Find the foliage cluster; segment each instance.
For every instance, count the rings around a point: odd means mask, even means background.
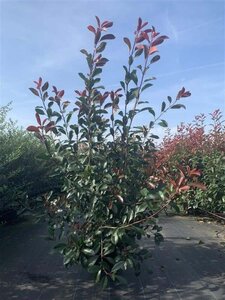
[[[214,212],[225,213],[225,124],[222,114],[220,110],[216,110],[210,114],[211,118],[210,126],[206,124],[206,116],[203,114],[196,116],[194,121],[190,124],[186,125],[182,123],[177,129],[177,133],[175,135],[168,133],[161,144],[160,151],[157,152],[157,168],[166,168],[170,174],[176,173],[180,167],[190,166],[201,171],[201,182],[205,185],[206,189],[196,189],[188,191],[180,197],[178,202],[186,209],[190,208],[193,209],[198,209]]]

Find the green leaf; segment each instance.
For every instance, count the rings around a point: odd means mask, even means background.
[[[134,60],[132,56],[130,54],[128,64],[131,65],[132,65],[132,64]]]
[[[35,108],[35,110],[38,114],[42,115],[46,115],[45,114],[44,110],[43,110],[39,108]]]
[[[100,74],[101,72],[102,74],[102,69],[100,68],[96,68],[93,73],[92,76],[94,77]]]
[[[80,51],[81,53],[86,55],[87,57],[89,55],[87,51],[85,49],[81,49]]]
[[[136,70],[133,70],[130,74],[130,79],[134,81],[133,82],[137,85],[138,81],[138,76],[137,78]]]
[[[186,109],[185,105],[181,104],[176,104],[172,106],[171,105],[171,109],[178,109],[182,108]]]
[[[123,39],[127,46],[128,46],[130,52],[131,48],[131,43],[129,39],[125,37],[123,38],[125,39]]]
[[[104,107],[104,109],[106,109],[110,107],[112,107],[112,103],[107,103]]]
[[[138,215],[136,214],[141,213],[145,211],[148,206],[146,203],[142,203],[141,205],[137,206],[136,205],[135,211],[135,215]]]
[[[172,99],[169,95],[167,98],[170,103],[172,102]]]
[[[146,197],[149,193],[148,189],[147,188],[143,188],[140,192],[141,196]]]
[[[114,252],[115,248],[116,247],[112,244],[107,244],[104,248],[104,256],[105,256]]]
[[[100,52],[104,51],[107,43],[105,42],[101,42],[99,46],[97,47],[96,52],[96,53],[100,53]]]
[[[66,121],[68,124],[71,118],[73,113],[72,112],[68,114],[66,118]]]
[[[71,141],[73,137],[73,131],[71,129],[69,132],[69,140]]]
[[[100,256],[93,256],[95,257],[91,257],[88,261],[88,265],[89,267],[94,266],[99,257]]]
[[[153,81],[151,80],[156,80],[156,77],[150,77],[152,78],[145,79],[144,82]]]
[[[155,110],[154,112],[153,108],[148,108],[149,113],[151,113],[155,118]]]
[[[125,90],[125,83],[122,81],[120,81],[121,87],[122,85],[123,90]]]
[[[69,264],[74,257],[74,253],[72,249],[70,250],[65,254],[64,259],[64,265],[65,265]]]
[[[58,131],[66,135],[66,132],[62,126],[59,126],[58,129]]]
[[[101,41],[106,40],[110,40],[115,39],[115,36],[112,34],[107,34],[103,36],[102,35]]]
[[[144,85],[141,90],[142,92],[146,89],[152,86],[154,84],[148,83]]]
[[[51,101],[48,103],[48,107],[50,108],[54,103],[55,102]]]
[[[47,110],[47,114],[49,118],[53,116],[53,113],[51,108],[48,108]]]
[[[37,90],[33,88],[29,88],[31,92],[35,95],[39,97],[39,92]]]
[[[49,85],[48,81],[47,83],[46,81],[45,83],[42,87],[42,92],[46,91],[48,89]]]
[[[106,275],[103,279],[102,286],[104,290],[107,286],[108,284],[108,278]]]
[[[139,56],[143,53],[143,49],[138,49],[135,53],[135,57],[137,57]]]
[[[161,107],[161,112],[163,112],[164,111],[166,107],[166,104],[163,100]]]
[[[115,230],[111,237],[111,241],[115,246],[117,244],[119,239],[118,234],[118,232],[119,231]]]
[[[64,243],[61,243],[57,244],[55,247],[54,245],[54,249],[58,251],[59,253],[63,254],[63,252],[65,249],[67,245]]]
[[[159,139],[159,136],[152,134],[149,136],[154,139]]]
[[[95,283],[96,282],[97,284],[100,280],[102,270],[100,269],[97,274],[96,277]]]
[[[154,121],[150,121],[149,126],[150,129],[154,127],[155,122]]]
[[[120,269],[124,269],[124,261],[120,261],[116,263],[113,267],[111,271],[111,272],[115,272],[119,270]]]
[[[150,64],[157,62],[160,58],[160,55],[157,55],[155,56],[151,59]]]
[[[168,127],[168,123],[164,120],[162,120],[157,124],[160,125],[162,127]]]
[[[88,272],[93,273],[95,274],[99,271],[100,267],[96,265],[95,265],[88,267]]]
[[[78,73],[78,74],[81,78],[82,79],[83,79],[86,83],[87,79],[83,73]]]

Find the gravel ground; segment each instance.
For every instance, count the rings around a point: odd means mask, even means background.
[[[196,220],[196,218],[175,216],[176,217],[162,217],[159,222],[163,227],[163,233],[166,240],[159,246],[155,246],[151,240],[143,240],[144,246],[152,250],[152,258],[145,262],[140,277],[135,277],[130,271],[125,274],[129,283],[127,287],[111,287],[103,292],[100,287],[96,287],[88,274],[77,266],[66,270],[62,264],[62,257],[51,252],[53,242],[43,239],[47,233],[46,224],[33,224],[29,221],[14,225],[0,226],[0,300],[73,300],[130,299],[151,299],[170,300],[183,299],[198,300],[225,299],[225,226]]]

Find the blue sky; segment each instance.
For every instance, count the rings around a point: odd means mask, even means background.
[[[39,104],[38,98],[31,94],[28,88],[33,86],[33,81],[40,76],[51,84],[66,91],[65,98],[73,101],[75,97],[74,90],[82,88],[82,83],[77,73],[81,71],[85,72],[86,66],[83,55],[78,51],[83,48],[91,49],[93,35],[86,29],[87,25],[95,23],[94,15],[98,15],[101,19],[113,21],[114,25],[111,31],[116,36],[116,40],[110,41],[105,55],[111,61],[105,66],[103,82],[107,90],[115,89],[123,78],[123,72],[122,65],[127,63],[127,49],[122,40],[124,36],[131,37],[139,17],[155,26],[160,33],[167,35],[170,39],[159,47],[161,57],[160,61],[153,65],[149,75],[157,77],[153,85],[143,96],[143,100],[148,100],[155,108],[159,108],[160,104],[169,95],[173,97],[182,86],[191,91],[192,96],[184,100],[187,110],[177,110],[169,112],[166,117],[171,128],[175,128],[181,121],[190,122],[196,114],[203,113],[208,114],[219,107],[225,115],[225,1],[221,0],[178,0],[174,1],[148,0],[104,0],[100,1],[92,0],[87,1],[81,0],[68,1],[50,0],[46,1],[32,0],[0,0],[1,6],[1,26],[0,33],[1,37],[0,86],[0,106],[13,100],[12,118],[18,120],[18,124],[25,127],[34,123],[34,107]],[[142,115],[142,121],[148,119],[147,115]]]

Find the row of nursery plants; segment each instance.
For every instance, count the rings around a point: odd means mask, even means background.
[[[37,208],[41,208],[42,202],[38,202],[38,197],[47,192],[58,189],[60,185],[60,179],[57,177],[51,177],[52,162],[46,155],[46,151],[42,144],[39,143],[38,140],[29,133],[18,126],[16,122],[8,118],[9,111],[11,110],[11,104],[9,104],[0,108],[0,223],[9,222],[13,222],[17,216],[23,213],[35,213]]]
[[[177,129],[176,133],[172,135],[169,131],[164,138],[156,157],[156,168],[163,174],[164,179],[168,179],[174,174],[178,172],[182,172],[185,167],[189,167],[198,169],[201,182],[205,185],[203,189],[191,189],[187,186],[187,191],[177,198],[177,209],[196,211],[199,213],[204,212],[225,213],[225,122],[222,113],[219,109],[210,114],[210,125],[207,120],[207,116],[203,114],[196,116],[193,122],[189,124],[182,123]]]
[[[63,240],[56,247],[64,257],[64,265],[69,266],[79,263],[88,271],[93,274],[96,281],[106,287],[110,281],[124,282],[121,271],[134,267],[136,275],[140,273],[141,262],[149,256],[148,249],[141,249],[139,241],[143,236],[154,237],[156,243],[162,242],[161,228],[157,223],[157,217],[160,211],[173,202],[184,186],[188,185],[196,175],[197,170],[191,170],[179,186],[175,186],[163,182],[153,185],[151,177],[155,172],[155,159],[154,126],[168,127],[162,115],[170,109],[184,108],[181,99],[190,96],[190,92],[183,88],[179,91],[174,99],[169,96],[161,105],[161,110],[157,113],[143,97],[145,91],[152,86],[154,78],[148,75],[152,65],[160,59],[158,48],[168,37],[159,33],[154,27],[147,27],[148,23],[139,18],[133,39],[124,38],[124,42],[128,52],[128,63],[123,66],[124,76],[116,90],[106,92],[101,84],[101,74],[108,60],[103,54],[109,40],[113,40],[116,36],[105,32],[114,24],[110,21],[101,22],[96,16],[97,26],[88,25],[88,29],[93,36],[93,49],[89,51],[85,49],[80,50],[86,60],[88,70],[86,74],[79,73],[83,85],[83,89],[75,90],[76,100],[68,101],[64,90],[55,87],[50,91],[48,82],[44,82],[41,78],[34,82],[35,86],[29,89],[35,96],[40,98],[40,105],[36,107],[36,115],[37,125],[28,126],[27,130],[33,133],[46,147],[48,154],[55,161],[55,171],[63,180],[62,188],[60,193],[50,193],[45,195],[45,204],[49,218],[49,233],[54,238]],[[138,126],[134,126],[136,116],[143,113],[148,114],[148,124]],[[180,179],[180,173],[175,175],[175,180]]]

